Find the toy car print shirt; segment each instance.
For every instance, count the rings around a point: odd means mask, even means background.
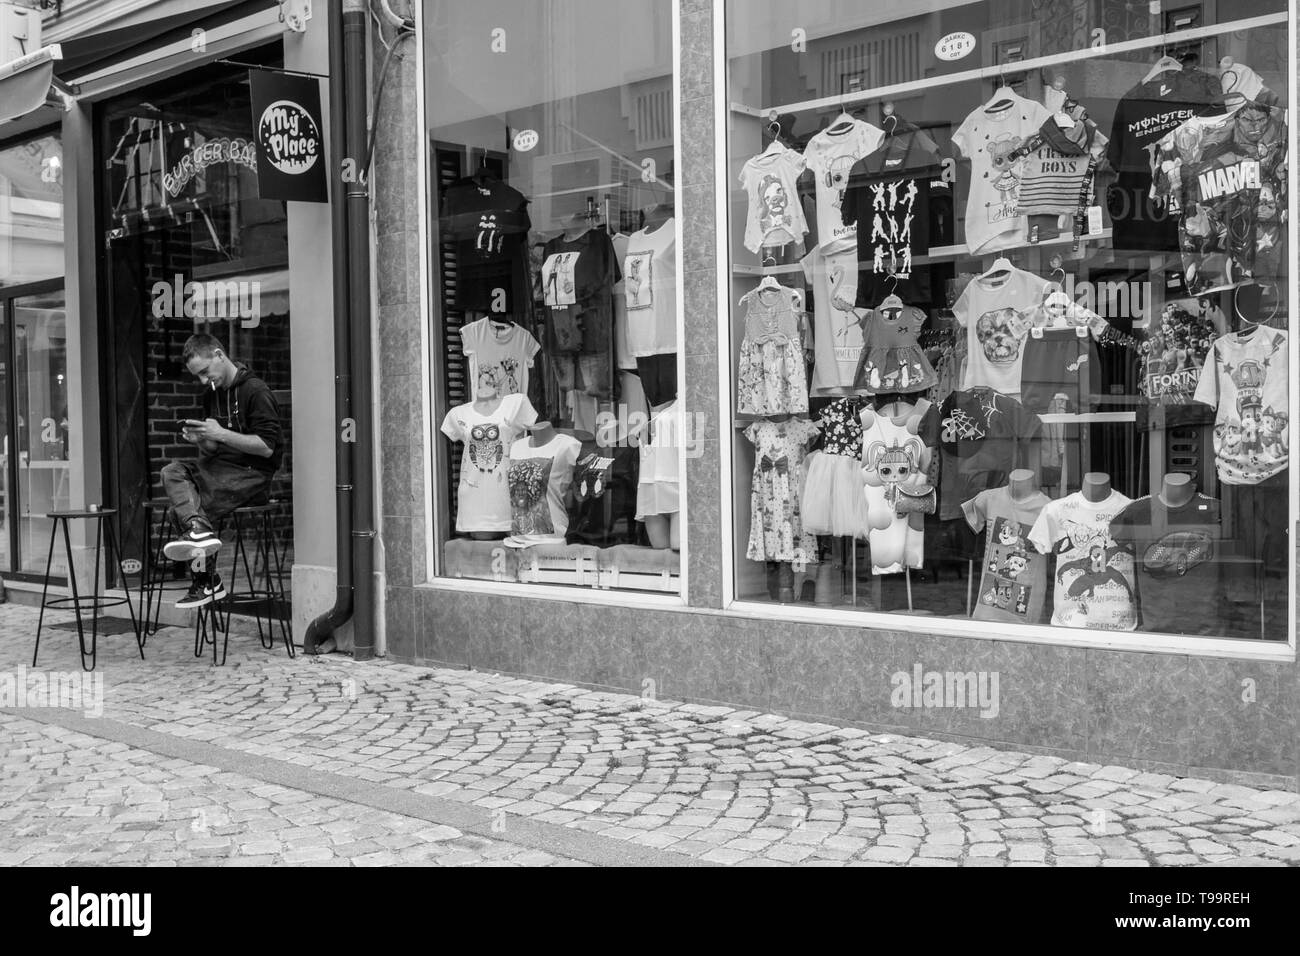
[[[1225,335],[1213,342],[1193,398],[1217,409],[1214,436],[1214,448],[1218,475],[1225,484],[1252,485],[1277,475],[1288,466],[1289,453],[1288,333],[1265,326],[1252,326],[1242,331]]]
[[[1051,501],[1046,495],[1036,490],[1023,499],[1015,499],[1006,486],[983,491],[961,506],[970,527],[978,533],[987,527],[986,546],[977,602],[972,614],[973,619],[1025,623],[1040,623],[1045,603],[1047,558],[1030,545],[1029,535],[1041,511]]]
[[[1166,504],[1158,497],[1142,497],[1123,510],[1111,525],[1111,536],[1134,555],[1142,630],[1210,636],[1224,634],[1220,616],[1223,605],[1221,553],[1223,540],[1219,501],[1197,493],[1181,508]]]
[[[538,446],[532,445],[530,437],[518,440],[510,448],[507,476],[511,509],[511,535],[504,543],[514,547],[563,543],[568,527],[566,499],[573,481],[575,467],[582,443],[571,436],[557,433],[548,443]]]
[[[507,451],[523,433],[523,426],[535,422],[538,414],[524,394],[511,394],[498,401],[465,404],[449,410],[440,429],[452,441],[464,443],[457,494],[456,531],[461,532],[498,532],[511,530],[511,508],[507,480]]]
[[[812,137],[803,154],[805,166],[814,173],[819,247],[854,236],[856,231],[853,221],[841,214],[852,167],[862,158],[873,152],[882,140],[883,132],[875,126],[857,119],[840,119]]]
[[[1040,553],[1056,553],[1052,624],[1057,626],[1124,631],[1137,629],[1137,610],[1133,555],[1115,541],[1110,532],[1111,522],[1132,500],[1116,490],[1109,497],[1100,502],[1091,502],[1080,491],[1045,505],[1029,534],[1029,540]]]
[[[953,142],[971,162],[971,178],[967,201],[965,225],[966,241],[970,253],[991,251],[1023,244],[1027,241],[1027,217],[1017,212],[1024,159],[1011,156],[1026,140],[1034,135],[1051,114],[1042,104],[1028,100],[1009,90],[998,90],[990,102],[972,111],[953,136]]]
[[[1020,394],[1024,344],[1044,288],[1043,280],[1027,272],[1014,268],[990,277],[979,276],[969,282],[952,308],[958,323],[966,329],[968,357],[962,387],[967,389],[984,386],[1013,397]]]
[[[1177,215],[1186,284],[1191,294],[1198,295],[1230,288],[1256,277],[1278,277],[1284,267],[1285,217],[1287,205],[1287,132],[1282,110],[1253,100],[1220,117],[1194,117],[1160,140],[1153,163],[1154,190]]]
[[[797,192],[796,183],[806,164],[802,155],[775,141],[764,152],[746,161],[739,178],[748,195],[748,210],[744,243],[749,250],[756,253],[763,247],[779,247],[792,242],[801,242],[808,226]]]

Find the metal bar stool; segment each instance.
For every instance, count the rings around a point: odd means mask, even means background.
[[[234,544],[230,578],[225,601],[228,627],[230,613],[239,605],[253,606],[260,642],[265,649],[273,649],[277,630],[290,659],[296,656],[285,608],[284,574],[288,542],[276,531],[273,519],[280,502],[273,499],[264,503],[244,505],[231,512],[227,519],[234,532]],[[241,561],[246,588],[240,593],[238,583]],[[250,564],[247,543],[247,536],[253,537],[253,558]],[[265,581],[265,587],[256,586]]]
[[[143,566],[139,594],[139,604],[142,608],[142,627],[145,641],[160,629],[160,612],[164,592],[187,591],[190,585],[188,578],[168,577],[174,564],[163,555],[163,548],[172,535],[180,536],[181,530],[170,501],[166,498],[153,498],[143,503],[146,525]],[[156,527],[155,537],[154,513],[161,515]]]
[[[91,509],[86,510],[50,512],[45,516],[53,521],[32,665],[36,667],[45,609],[71,607],[75,610],[82,666],[84,671],[93,671],[96,664],[99,612],[107,608],[127,604],[140,658],[144,660],[141,627],[130,598],[130,588],[125,586],[125,575],[112,521],[104,522],[117,514],[117,509]],[[72,520],[92,520],[96,525],[94,574],[91,595],[80,594],[77,584],[68,524]],[[48,593],[53,554],[60,524],[62,525],[71,597],[48,599]],[[122,599],[100,594],[99,577],[101,554],[106,547],[124,583]],[[90,610],[92,617],[90,624],[91,636],[90,648],[87,652],[83,609]],[[89,656],[90,666],[85,665]]]

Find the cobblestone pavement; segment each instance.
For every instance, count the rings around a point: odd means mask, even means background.
[[[1285,864],[1300,861],[1300,795],[1040,756],[803,722],[749,711],[661,702],[488,674],[329,658],[289,660],[247,635],[233,636],[226,667],[193,658],[189,632],[170,628],[151,639],[141,663],[129,636],[108,638],[101,652],[103,715],[36,707],[0,708],[0,864],[57,862],[457,864],[669,863],[686,864],[1147,866],[1223,863]],[[29,664],[35,611],[10,605],[0,608],[0,678]],[[55,631],[43,641],[41,671],[77,671],[74,636]]]

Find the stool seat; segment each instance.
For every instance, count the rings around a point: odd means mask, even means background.
[[[234,509],[232,513],[245,514],[263,514],[269,512],[279,504],[275,501],[269,501],[263,503],[242,505]]]
[[[117,513],[117,509],[111,508],[105,508],[96,510],[75,510],[55,511],[46,513],[45,517],[51,519],[73,519],[100,518],[108,516],[112,516]]]

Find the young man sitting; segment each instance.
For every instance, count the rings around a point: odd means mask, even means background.
[[[194,334],[184,344],[182,361],[205,388],[202,397],[203,421],[190,420],[182,430],[182,437],[200,448],[197,460],[175,461],[162,468],[162,484],[182,531],[181,537],[164,545],[164,554],[169,560],[190,562],[193,579],[189,592],[175,605],[180,608],[200,607],[225,597],[226,592],[217,572],[209,569],[221,545],[213,523],[243,505],[263,500],[283,456],[281,425],[278,406],[271,389],[244,366],[233,361],[216,338],[207,334]]]

